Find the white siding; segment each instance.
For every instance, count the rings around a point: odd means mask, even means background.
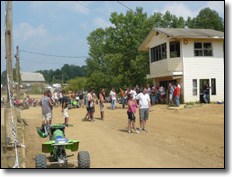
[[[211,79],[214,78],[216,79],[216,95],[211,95],[211,89],[210,92],[210,100],[212,101],[223,100],[224,102],[224,66],[223,45],[223,41],[221,40],[211,40],[213,49],[213,57],[194,57],[194,40],[189,40],[187,45],[183,44],[182,43],[183,60],[183,64],[184,86],[184,101],[186,102],[199,101],[199,83],[199,79],[209,79],[210,81],[210,87],[211,85]],[[198,88],[197,92],[197,96],[193,96],[192,91],[192,79],[197,79]],[[196,42],[200,42],[203,40],[195,40]],[[209,41],[205,41],[203,42],[207,42]]]
[[[173,71],[183,71],[182,66],[182,58],[170,58],[172,59],[167,59],[158,61],[156,62],[150,63],[150,75],[153,75],[157,77],[168,76],[170,76],[171,75]]]

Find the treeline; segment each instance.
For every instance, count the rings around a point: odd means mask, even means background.
[[[69,80],[73,79],[77,77],[85,77],[86,75],[86,66],[80,66],[65,64],[61,69],[51,70],[53,69],[47,70],[40,70],[35,72],[43,74],[44,77],[46,82],[51,84],[52,83],[62,83],[62,80],[64,84],[65,83]]]

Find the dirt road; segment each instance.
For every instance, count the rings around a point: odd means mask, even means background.
[[[95,122],[82,121],[87,111],[83,108],[69,110],[70,123],[75,126],[66,128],[66,138],[80,139],[80,150],[85,150],[89,151],[91,158],[91,168],[224,168],[224,105],[211,104],[198,107],[179,110],[168,110],[166,105],[153,106],[149,118],[147,127],[148,131],[140,134],[133,133],[128,134],[126,127],[127,121],[126,109],[121,109],[119,104],[116,110],[105,109],[105,121],[100,120],[99,107],[96,105]],[[26,120],[29,125],[25,128],[26,132],[25,145],[26,143],[27,168],[34,168],[34,158],[36,154],[41,152],[41,143],[46,140],[39,137],[34,128],[41,125],[41,107],[21,111],[21,116]],[[63,123],[61,108],[54,108],[54,116],[53,123]],[[74,156],[69,158],[71,160],[76,160],[77,152]],[[77,164],[68,166],[72,168],[77,166]],[[137,111],[137,126],[139,125]],[[69,150],[67,154],[72,154]]]

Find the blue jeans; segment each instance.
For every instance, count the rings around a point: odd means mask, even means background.
[[[116,105],[116,100],[112,100],[111,105],[111,109],[115,109]]]
[[[154,96],[151,96],[151,101],[153,106],[156,102],[156,96],[152,95]]]
[[[180,103],[179,96],[177,96],[175,97],[176,103],[176,104],[178,107]]]
[[[205,102],[205,103],[209,103],[210,102],[209,99],[209,94],[205,94],[204,93],[203,98]]]
[[[126,107],[125,106],[125,98],[123,97],[121,97],[122,108]]]

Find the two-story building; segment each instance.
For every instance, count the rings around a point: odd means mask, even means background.
[[[208,29],[189,29],[167,28],[153,28],[140,46],[138,51],[149,51],[150,70],[150,74],[147,75],[147,78],[153,79],[154,85],[162,85],[167,88],[169,82],[178,82],[181,86],[182,97],[184,102],[191,102],[200,101],[201,97],[202,97],[203,87],[206,82],[211,87],[210,92],[210,100],[213,101],[224,100],[224,32]]]

